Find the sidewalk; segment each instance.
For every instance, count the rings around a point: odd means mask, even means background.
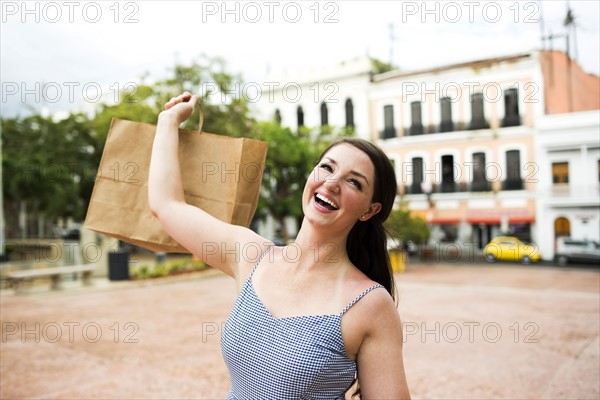
[[[554,399],[561,398],[598,399],[600,395],[600,272],[593,270],[558,269],[538,266],[502,265],[410,264],[405,273],[398,275],[399,309],[404,325],[406,370],[413,398],[480,399]],[[119,282],[97,281],[94,288],[38,292],[25,296],[17,296],[6,290],[0,296],[2,335],[0,358],[0,399],[24,398],[185,399],[223,399],[228,391],[229,377],[220,353],[220,329],[236,296],[233,281],[216,270],[185,276],[138,282]]]

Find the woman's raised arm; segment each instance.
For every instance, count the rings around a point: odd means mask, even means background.
[[[159,115],[150,164],[148,184],[149,204],[153,213],[159,220],[168,234],[179,243],[208,264],[239,280],[240,275],[245,276],[250,266],[256,262],[255,253],[261,253],[270,246],[269,242],[249,229],[225,223],[200,209],[185,202],[179,160],[179,138],[178,131],[179,125],[190,117],[198,100],[198,97],[187,92],[165,103],[165,110]],[[243,251],[250,243],[255,251]]]

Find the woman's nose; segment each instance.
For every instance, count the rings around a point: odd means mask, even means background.
[[[329,190],[337,193],[339,190],[339,179],[338,179],[336,174],[334,174],[330,176],[325,180],[324,185]]]

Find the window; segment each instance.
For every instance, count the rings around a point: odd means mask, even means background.
[[[274,115],[274,120],[276,124],[281,125],[282,120],[280,110],[278,109],[276,109]]]
[[[552,163],[552,176],[553,184],[561,184],[569,182],[569,166],[568,162],[560,162],[556,163]]]
[[[302,107],[299,106],[297,109],[297,123],[298,129],[303,126],[304,126],[304,115]]]
[[[506,152],[506,179],[503,185],[503,190],[523,190],[523,182],[520,175],[521,168],[520,157],[520,150],[511,150]]]
[[[345,110],[346,122],[345,126],[350,128],[354,128],[354,118],[353,103],[351,99],[347,99],[345,103]]]
[[[502,124],[503,127],[516,126],[522,125],[521,124],[518,105],[518,90],[515,88],[511,88],[504,91],[504,95],[505,115]]]
[[[422,193],[422,189],[421,184],[423,181],[423,158],[419,157],[412,158],[412,183],[409,189],[409,193],[414,194]]]
[[[471,96],[471,121],[469,127],[469,129],[473,130],[478,129],[485,129],[489,128],[489,125],[485,119],[484,110],[483,93],[479,92],[480,93],[473,93]]]
[[[384,129],[381,135],[381,139],[387,139],[396,137],[396,129],[394,125],[394,110],[393,105],[385,105],[384,108]]]
[[[452,155],[445,155],[441,157],[442,165],[442,180],[441,185],[440,192],[455,192],[456,190],[455,180],[454,173],[454,161]]]
[[[485,153],[481,152],[473,153],[473,177],[471,185],[471,191],[488,191],[492,189],[487,179],[486,174],[486,158]]]
[[[449,97],[441,98],[441,104],[440,102],[441,111],[441,115],[440,132],[449,132],[454,130],[454,125],[452,120],[451,101]]]
[[[320,107],[321,122],[321,126],[325,126],[328,125],[328,111],[327,106],[325,102],[323,102]]]
[[[411,103],[411,125],[409,131],[409,135],[423,135],[424,131],[422,123],[421,102],[417,101]]]

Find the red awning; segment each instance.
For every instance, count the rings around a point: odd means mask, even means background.
[[[501,224],[501,218],[493,217],[488,218],[467,218],[467,222],[471,224],[481,224],[479,223],[488,224]],[[509,216],[508,221],[510,224],[527,223],[534,223],[536,218],[530,217],[510,218]]]
[[[431,220],[427,220],[428,223],[433,224],[456,224],[460,223],[460,219],[456,218],[432,218]]]
[[[501,224],[503,218],[507,218],[509,224],[527,223],[531,223],[535,222],[535,217],[529,209],[523,208],[521,209],[501,209],[471,210],[468,211],[466,221],[472,224]]]

